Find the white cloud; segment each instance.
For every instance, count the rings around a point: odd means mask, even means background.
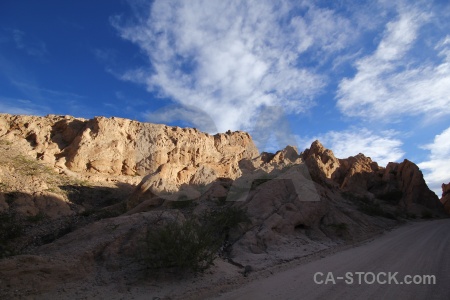
[[[16,45],[16,48],[23,51],[29,55],[41,58],[48,54],[46,45],[43,41],[36,38],[26,38],[26,34],[22,31],[15,28],[12,32],[12,36],[14,41]]]
[[[424,170],[424,175],[425,179],[431,190],[433,190],[439,197],[442,193],[441,187],[442,183],[450,183],[450,126],[440,134],[435,136],[433,143],[424,146],[423,148],[430,151],[429,160],[423,162],[418,164],[419,167]]]
[[[16,115],[44,115],[40,107],[29,100],[21,99],[15,99],[0,97],[0,113],[4,113]]]
[[[303,139],[300,143],[305,148],[309,147],[312,142],[317,139],[327,148],[332,150],[336,157],[341,158],[345,158],[362,153],[370,158],[381,166],[385,166],[390,162],[395,162],[400,160],[405,154],[401,148],[402,144],[401,140],[396,138],[397,133],[393,131],[386,131],[374,132],[365,128],[357,129],[352,128],[344,131],[330,131],[323,135],[316,137],[307,139]]]
[[[157,123],[170,124],[177,121],[182,122],[187,126],[199,128],[208,132],[217,132],[214,122],[209,115],[199,109],[195,107],[189,107],[183,106],[176,105],[172,106],[167,106],[160,109],[156,111],[144,113],[147,122]]]
[[[306,1],[301,4],[291,1],[219,1],[207,0],[185,1],[153,1],[148,14],[142,12],[136,13],[134,22],[125,21],[117,17],[111,20],[123,39],[132,41],[148,56],[151,66],[123,73],[122,79],[146,84],[150,91],[162,92],[163,96],[171,98],[185,106],[195,106],[207,112],[215,122],[219,131],[242,129],[248,130],[252,127],[255,116],[263,106],[282,106],[292,113],[303,113],[313,105],[313,97],[320,93],[327,81],[326,76],[318,74],[310,65],[319,65],[331,54],[341,50],[356,36],[349,21],[331,10],[317,7]],[[316,57],[305,56],[306,51],[316,53]]]
[[[354,77],[341,80],[337,94],[337,106],[345,115],[393,122],[406,115],[436,117],[449,114],[448,106],[450,105],[450,54],[450,44],[447,37],[438,42],[434,49],[426,49],[430,52],[429,59],[425,59],[417,54],[425,51],[425,37],[420,37],[420,31],[424,26],[433,21],[435,16],[415,9],[402,7],[396,20],[389,22],[375,52],[358,60],[356,66],[357,71]],[[410,53],[414,49],[416,54]],[[434,60],[432,56],[438,56]]]

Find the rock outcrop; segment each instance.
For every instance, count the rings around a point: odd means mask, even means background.
[[[377,198],[388,201],[398,206],[407,211],[419,213],[424,209],[432,209],[439,213],[443,213],[443,207],[438,198],[428,187],[419,168],[415,164],[406,159],[401,163],[390,162],[385,168],[381,167],[363,154],[359,154],[345,159],[337,159],[331,150],[326,149],[319,141],[314,141],[310,148],[303,152],[302,157],[309,169],[313,178],[318,181],[331,185],[338,186],[341,190],[358,194],[371,198]]]
[[[210,135],[191,128],[183,128],[139,122],[125,119],[97,117],[90,120],[74,118],[70,116],[60,116],[50,115],[45,117],[19,116],[0,114],[0,138],[18,144],[31,156],[58,168],[84,175],[87,179],[97,181],[107,180],[116,176],[117,180],[138,183],[144,175],[159,171],[167,175],[164,183],[158,185],[160,190],[173,191],[182,184],[205,184],[219,177],[236,178],[241,175],[238,163],[241,159],[257,157],[259,153],[248,133],[242,132],[228,132],[224,134]]]
[[[450,214],[450,184],[444,185],[441,202],[428,188],[418,167],[408,160],[381,167],[363,154],[339,160],[317,140],[301,154],[295,147],[289,146],[275,153],[259,153],[249,135],[240,131],[211,135],[192,129],[145,123],[123,119],[98,117],[89,120],[63,116],[32,117],[1,114],[0,120],[0,222],[0,297],[29,297],[55,288],[66,281],[90,280],[112,282],[141,271],[143,267],[135,265],[137,257],[149,249],[141,249],[146,234],[170,222],[180,222],[226,208],[245,214],[249,221],[219,233],[225,237],[221,252],[221,263],[232,262],[235,268],[258,270],[339,245],[366,239],[414,216],[432,217],[443,215],[444,206]],[[17,255],[13,250],[23,251],[25,255]],[[183,203],[173,203],[182,200],[190,200]]]

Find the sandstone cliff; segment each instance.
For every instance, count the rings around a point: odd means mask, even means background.
[[[397,205],[404,210],[419,213],[425,208],[435,210],[439,213],[443,213],[443,207],[438,198],[428,187],[418,166],[406,159],[401,163],[390,162],[385,168],[381,167],[363,154],[359,154],[355,156],[344,159],[337,159],[331,150],[324,148],[320,141],[315,141],[311,146],[311,148],[304,151],[302,157],[309,169],[313,177],[322,182],[338,186],[341,190],[363,195],[370,198],[377,198],[391,203]]]
[[[259,156],[258,151],[249,135],[243,132],[229,132],[222,134],[210,135],[191,128],[183,128],[139,122],[125,119],[97,117],[90,120],[80,119],[69,116],[58,116],[50,115],[46,117],[20,116],[0,114],[0,138],[21,146],[27,154],[57,168],[74,172],[83,175],[90,180],[99,181],[115,178],[119,181],[138,183],[144,175],[160,171],[169,180],[162,183],[168,191],[173,190],[183,184],[198,183],[208,183],[219,177],[236,178],[241,175],[238,163],[241,159]]]
[[[143,252],[142,241],[147,233],[173,221],[182,222],[208,212],[231,208],[244,212],[250,221],[228,232],[216,265],[232,264],[236,272],[246,271],[245,265],[258,270],[323,250],[369,238],[403,221],[419,217],[442,216],[443,206],[449,211],[449,185],[443,185],[442,204],[428,188],[418,167],[408,160],[381,167],[363,154],[339,160],[317,140],[302,153],[290,145],[276,153],[259,153],[249,135],[243,131],[211,135],[191,129],[144,123],[124,119],[98,117],[91,120],[79,119],[68,116],[15,116],[2,114],[0,118],[0,245],[0,297],[26,297],[57,289],[63,284],[85,280],[100,280],[109,284],[127,277],[135,283],[142,274],[142,267],[134,260]],[[43,273],[47,281],[41,285]],[[19,231],[18,224],[27,230]]]

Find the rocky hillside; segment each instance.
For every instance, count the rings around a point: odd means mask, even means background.
[[[64,116],[49,115],[45,117],[2,115],[0,117],[0,137],[22,148],[29,156],[61,170],[70,170],[91,181],[104,181],[113,178],[119,181],[136,182],[133,178],[159,171],[170,173],[171,184],[164,183],[168,191],[184,184],[194,182],[203,183],[202,177],[207,174],[211,177],[225,177],[235,179],[241,175],[238,163],[241,159],[257,157],[258,152],[249,135],[243,132],[229,132],[222,134],[210,135],[191,128],[183,128],[132,121],[127,119],[98,117],[88,120]]]
[[[212,284],[268,268],[312,254],[365,240],[403,222],[416,219],[445,217],[444,206],[428,188],[418,167],[408,160],[383,167],[362,154],[340,160],[317,141],[301,153],[292,145],[275,153],[259,153],[249,135],[243,131],[211,135],[192,129],[145,123],[116,118],[79,119],[68,116],[15,116],[2,114],[0,121],[0,299],[36,295],[51,299],[72,290],[74,298],[99,296],[95,294],[79,295],[79,282],[116,288],[115,282],[122,281],[121,293],[135,286],[142,276],[147,276],[140,259],[149,249],[141,244],[146,237],[170,223],[188,224],[193,219],[206,224],[219,215],[215,227],[222,238],[220,248],[214,254],[216,267],[198,281],[201,288],[208,289]],[[448,211],[448,185],[444,185],[443,202]],[[157,276],[151,289],[159,289]]]

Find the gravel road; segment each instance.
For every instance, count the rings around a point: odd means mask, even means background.
[[[252,282],[237,289],[217,296],[217,299],[366,299],[450,299],[450,219],[412,223],[393,230],[374,240],[358,247],[349,249],[273,275],[267,278]],[[428,281],[433,283],[433,275],[435,280],[435,284],[415,283]]]

